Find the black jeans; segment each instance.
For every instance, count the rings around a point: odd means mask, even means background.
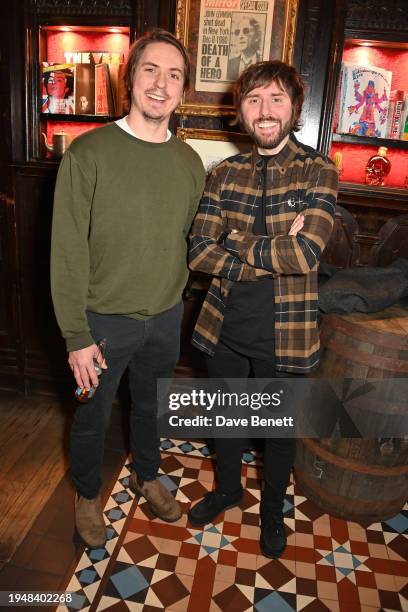
[[[296,442],[295,438],[269,438],[265,440],[264,455],[264,488],[261,501],[261,512],[280,513],[283,507],[284,498],[295,456]],[[274,359],[268,360],[262,360],[248,357],[238,353],[219,342],[213,357],[207,359],[208,377],[213,378],[247,378],[251,374],[258,378],[275,378],[292,377],[296,375],[276,371]],[[217,488],[221,493],[232,494],[238,492],[241,487],[241,459],[245,443],[243,439],[215,439],[215,443],[217,462]]]
[[[142,480],[155,480],[160,463],[159,438],[157,432],[157,378],[171,378],[179,355],[180,329],[183,309],[181,302],[171,309],[147,320],[139,320],[117,315],[104,315],[88,312],[88,319],[92,335],[96,341],[103,338],[107,338],[107,348],[105,356],[108,367],[101,377],[99,386],[93,398],[87,403],[78,405],[71,430],[70,451],[70,462],[73,479],[79,494],[89,499],[96,498],[101,485],[101,470],[103,458],[105,433],[110,421],[112,403],[117,391],[123,373],[128,368],[131,401],[130,422],[130,447],[133,459],[132,467]]]

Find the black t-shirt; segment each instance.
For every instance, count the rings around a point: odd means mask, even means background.
[[[274,283],[272,275],[255,281],[235,282],[230,291],[220,337],[220,341],[232,349],[249,357],[261,359],[270,359],[274,357],[275,344],[274,337],[275,326],[274,321],[275,312],[274,301]],[[253,235],[267,235],[266,222],[266,193],[267,167],[269,160],[274,156],[262,156],[264,162],[262,171],[263,187],[261,205],[257,207],[252,230]]]

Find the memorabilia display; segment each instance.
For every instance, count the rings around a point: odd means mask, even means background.
[[[94,115],[95,113],[95,65],[86,63],[87,64],[75,64],[75,84],[74,88],[75,106],[75,114]]]
[[[121,116],[123,112],[123,105],[124,93],[122,81],[124,63],[112,62],[95,63],[91,62],[72,64],[51,64],[43,61],[42,76],[41,109],[43,113],[55,114],[102,115]],[[99,59],[108,59],[107,54],[98,54],[94,53],[90,56]],[[78,54],[81,58],[87,54]]]
[[[405,92],[402,90],[394,90],[390,92],[390,98],[388,112],[385,135],[386,138],[395,139],[399,139],[401,132],[404,107],[404,100]]]
[[[111,84],[109,74],[109,69],[107,64],[97,64],[95,67],[95,115],[114,115],[114,107]]]
[[[386,133],[386,124],[390,94],[392,72],[373,66],[365,66],[343,63],[341,73],[340,101],[339,106],[339,117],[337,129],[337,133],[347,133],[359,136],[378,137],[384,138]]]
[[[378,152],[368,160],[366,168],[366,183],[370,185],[383,186],[385,182],[385,178],[390,172],[391,168],[391,164],[389,160],[386,155],[388,150],[387,147],[379,147]]]
[[[75,65],[71,64],[53,64],[43,63],[42,72],[41,113],[64,114],[75,114],[75,98],[74,94],[75,76]]]
[[[239,75],[247,66],[263,60],[278,59],[291,63],[294,46],[298,0],[264,0],[260,1],[226,0],[177,0],[176,17],[176,35],[186,47],[192,61],[192,86],[184,95],[179,112],[188,115],[214,115],[218,116],[233,115],[232,86]]]
[[[217,3],[218,8],[209,2],[201,2],[197,54],[197,64],[195,84],[196,91],[217,92],[229,91],[231,85],[243,70],[250,65],[269,58],[271,33],[273,20],[274,0],[266,0],[265,2],[249,3],[241,3],[235,6],[237,10],[231,10],[230,5],[226,8],[221,8],[221,3]]]

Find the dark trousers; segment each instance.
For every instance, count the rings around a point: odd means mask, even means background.
[[[264,449],[264,488],[261,501],[261,512],[280,513],[283,507],[284,498],[295,456],[296,440],[291,438],[266,438]],[[207,359],[208,377],[213,378],[247,378],[250,374],[258,378],[274,378],[293,377],[294,375],[277,372],[275,366],[275,360],[262,360],[248,357],[238,353],[219,343],[213,357]],[[245,439],[215,439],[217,466],[217,488],[220,492],[228,494],[236,493],[241,487],[241,464],[242,452],[245,446]]]
[[[79,494],[89,499],[95,498],[101,486],[101,470],[103,458],[105,433],[110,421],[112,404],[122,376],[128,367],[131,402],[130,421],[130,447],[133,458],[132,467],[142,480],[152,480],[156,478],[160,463],[159,439],[157,431],[157,378],[172,378],[179,353],[180,329],[182,314],[182,304],[180,303],[171,309],[147,320],[139,320],[117,315],[104,315],[88,312],[88,319],[92,335],[95,340],[106,338],[107,348],[105,356],[108,367],[101,376],[98,388],[93,398],[87,404],[78,404],[71,431],[70,450],[70,463],[73,480]]]

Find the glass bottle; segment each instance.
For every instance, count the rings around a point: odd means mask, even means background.
[[[369,158],[366,167],[366,183],[370,185],[383,186],[385,177],[388,175],[391,169],[391,164],[389,160],[386,156],[387,152],[387,147],[380,146],[376,154]]]
[[[342,175],[343,169],[343,154],[339,151],[335,153],[333,157],[333,161],[338,171],[339,177]]]
[[[85,403],[91,399],[94,395],[97,387],[91,386],[88,390],[84,387],[77,387],[75,393],[76,399],[82,403]],[[102,375],[103,371],[98,362],[97,356],[98,358],[100,355],[102,362],[105,354],[106,346],[106,338],[97,342],[98,352],[96,359],[95,357],[93,360],[95,370],[98,377]]]

